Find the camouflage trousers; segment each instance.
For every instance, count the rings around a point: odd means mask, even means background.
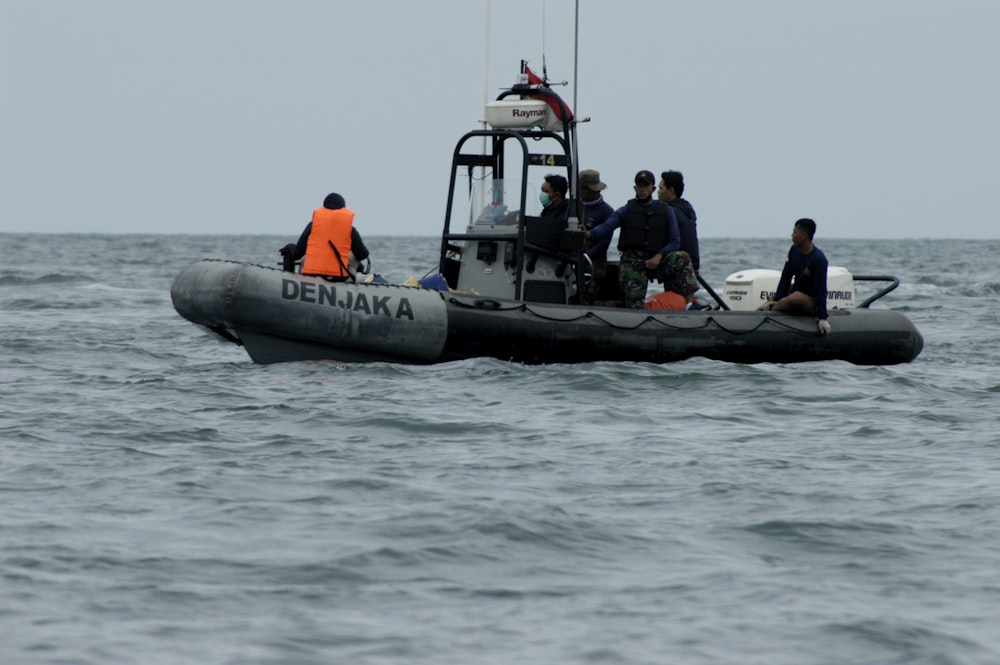
[[[646,269],[645,262],[650,256],[646,253],[634,250],[622,250],[619,267],[619,283],[626,308],[643,308],[649,281],[653,279],[663,284],[666,291],[672,291],[689,298],[698,290],[699,284],[689,255],[682,251],[672,252],[663,258],[654,272]]]

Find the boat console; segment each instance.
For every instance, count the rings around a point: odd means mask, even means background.
[[[575,122],[568,106],[545,82],[529,82],[525,62],[518,82],[485,107],[485,122],[489,127],[464,134],[454,148],[439,267],[450,288],[467,293],[506,299],[559,304],[580,303],[590,277],[589,262],[583,250],[585,233],[579,229],[580,203],[576,196],[578,169],[576,162]],[[561,174],[569,181],[570,219],[541,218],[541,206],[537,197],[546,174]]]

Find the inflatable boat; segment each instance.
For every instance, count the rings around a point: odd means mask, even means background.
[[[903,313],[868,307],[900,284],[893,276],[853,276],[842,268],[831,268],[828,278],[829,335],[820,333],[816,318],[759,310],[774,293],[779,273],[757,269],[731,273],[721,296],[702,279],[710,309],[694,310],[623,309],[617,287],[617,264],[610,260],[605,270],[596,271],[585,253],[579,199],[575,117],[563,100],[523,64],[518,81],[485,108],[488,127],[463,134],[454,150],[437,272],[411,286],[376,283],[357,274],[351,282],[337,282],[300,274],[298,266],[286,262],[284,269],[218,260],[204,260],[187,267],[175,279],[170,293],[179,315],[242,347],[258,363],[309,360],[356,362],[432,363],[487,357],[525,363],[574,363],[600,361],[670,362],[695,357],[742,363],[842,360],[871,366],[911,362],[920,354],[924,339]],[[568,220],[542,217],[536,195],[546,172],[564,172],[570,187],[571,214]],[[888,285],[860,303],[855,303],[857,280],[886,281]]]
[[[359,362],[432,363],[487,356],[522,363],[572,363],[602,361],[674,362],[697,356],[740,363],[842,360],[867,366],[910,362],[922,351],[922,337],[908,319],[898,312],[861,307],[830,310],[831,333],[820,336],[815,318],[760,311],[726,309],[662,311],[510,300],[420,287],[364,283],[336,283],[258,265],[206,259],[187,267],[176,278],[171,289],[175,308],[183,317],[243,347],[256,363],[308,360]]]

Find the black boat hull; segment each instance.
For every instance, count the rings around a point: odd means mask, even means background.
[[[889,365],[913,361],[923,349],[923,338],[909,319],[899,312],[861,308],[830,311],[831,334],[820,336],[815,318],[767,312],[637,310],[521,302],[386,284],[331,284],[323,280],[243,263],[207,260],[190,265],[175,278],[171,291],[175,308],[185,318],[245,347],[252,360],[259,363],[325,359],[347,362],[436,363],[484,356],[524,363],[574,363],[600,361],[666,363],[697,357],[737,363],[787,363],[841,359],[859,365]]]

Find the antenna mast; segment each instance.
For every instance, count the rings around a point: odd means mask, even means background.
[[[575,114],[578,107],[577,92],[578,70],[579,36],[579,0],[575,0],[575,18],[574,41],[574,62],[573,85],[573,108]]]
[[[490,100],[489,93],[489,73],[490,51],[491,15],[491,0],[487,0],[486,7],[486,26],[484,44],[484,95],[483,108],[485,109]],[[486,155],[487,145],[487,139],[485,134],[482,139],[482,154]],[[486,176],[486,166],[480,166],[480,179],[485,182]],[[485,192],[480,190],[480,208],[486,203],[485,198]],[[488,122],[484,115],[481,122],[483,130],[488,129]]]

